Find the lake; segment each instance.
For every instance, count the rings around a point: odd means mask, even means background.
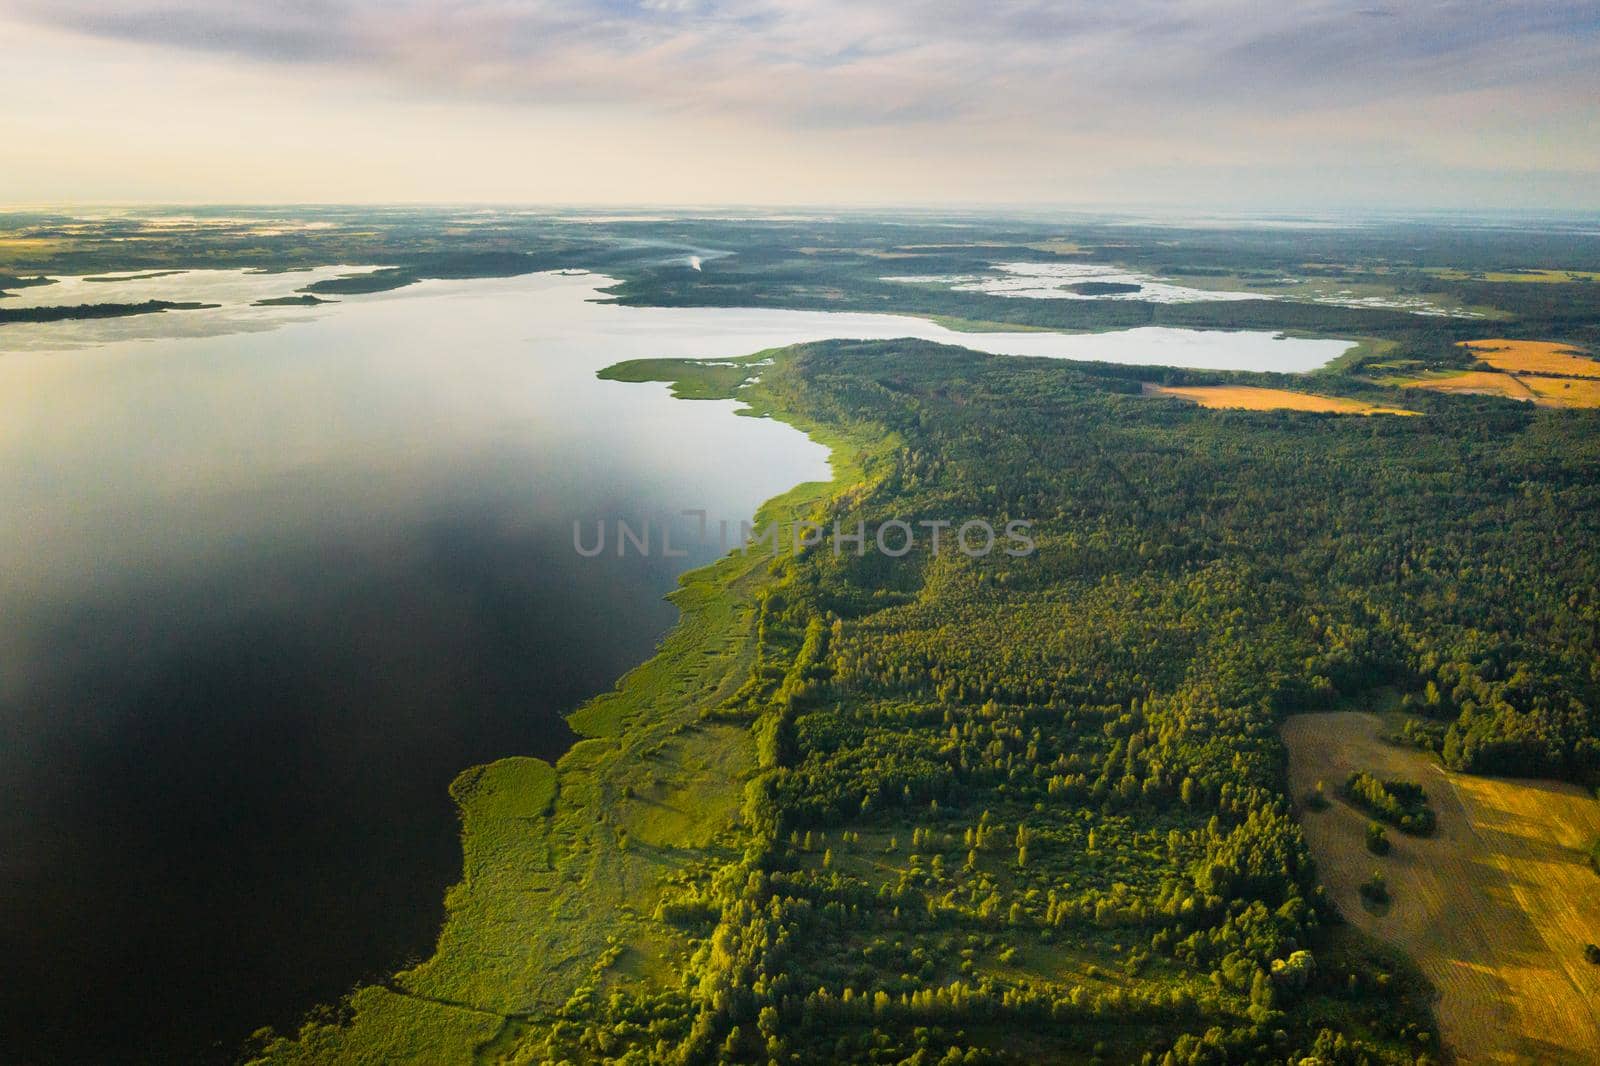
[[[827,473],[825,451],[782,423],[736,416],[734,403],[673,401],[665,386],[597,381],[595,371],[621,359],[663,356],[721,358],[822,337],[924,337],[1009,354],[1248,369],[1309,370],[1339,355],[1348,343],[1158,328],[1092,335],[954,333],[917,318],[761,310],[625,308],[594,302],[602,278],[578,274],[428,283],[315,308],[251,308],[322,274],[254,275],[226,271],[123,282],[62,282],[110,303],[147,290],[224,306],[129,319],[0,326],[0,945],[9,969],[0,990],[0,1047],[17,1059],[224,1060],[256,1025],[292,1027],[303,1010],[429,951],[460,856],[446,785],[463,767],[513,753],[557,757],[571,741],[562,714],[646,657],[676,616],[663,598],[682,570],[710,561],[717,548],[692,542],[684,508],[737,524],[767,497]],[[578,557],[572,523],[675,521],[687,557]],[[24,291],[33,303],[53,303],[48,286]]]

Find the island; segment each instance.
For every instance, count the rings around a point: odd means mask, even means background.
[[[260,299],[254,302],[251,306],[262,307],[313,306],[338,302],[324,299],[310,293],[301,293],[303,294]]]
[[[199,302],[150,300],[139,303],[127,304],[112,303],[18,308],[0,308],[0,323],[41,323],[71,320],[113,318],[176,311],[211,309],[221,305]]]
[[[1064,285],[1065,290],[1082,296],[1101,296],[1133,294],[1142,291],[1142,285],[1134,283],[1090,281]]]

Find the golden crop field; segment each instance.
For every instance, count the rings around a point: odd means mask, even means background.
[[[1561,343],[1503,339],[1496,338],[1461,342],[1461,346],[1467,348],[1481,361],[1500,371],[1550,375],[1566,375],[1600,379],[1600,361],[1578,353],[1577,349]]]
[[[1418,378],[1397,382],[1404,387],[1427,389],[1444,393],[1497,395],[1546,407],[1587,408],[1600,407],[1600,379],[1500,373],[1496,371],[1466,371],[1439,377]]]
[[[1536,394],[1538,398],[1535,402],[1543,406],[1553,406],[1579,408],[1589,408],[1600,407],[1600,379],[1543,377],[1524,375],[1518,379],[1527,384]]]
[[[1439,377],[1418,378],[1399,382],[1404,387],[1419,388],[1448,393],[1500,395],[1512,399],[1531,402],[1536,400],[1537,396],[1529,385],[1525,384],[1526,378],[1492,371],[1466,371]]]
[[[1576,786],[1539,781],[1497,779],[1446,772],[1429,753],[1386,743],[1378,716],[1354,711],[1292,716],[1281,730],[1290,754],[1290,780],[1298,800],[1322,780],[1332,804],[1323,812],[1302,809],[1299,818],[1329,894],[1351,924],[1408,952],[1440,994],[1435,1008],[1442,1038],[1462,1063],[1594,1063],[1600,1044],[1600,967],[1585,960],[1584,944],[1600,941],[1600,880],[1587,863],[1588,850],[1600,835],[1600,803]],[[1365,848],[1366,815],[1337,797],[1338,786],[1356,769],[1421,783],[1438,818],[1437,831],[1427,838],[1390,831],[1391,852],[1379,858]],[[1378,908],[1363,901],[1357,886],[1375,870],[1383,873],[1392,898]]]
[[[1412,415],[1418,413],[1396,408],[1387,408],[1348,398],[1316,395],[1288,390],[1246,386],[1163,386],[1146,383],[1143,387],[1144,395],[1174,396],[1213,409],[1288,410],[1366,415],[1379,414]]]

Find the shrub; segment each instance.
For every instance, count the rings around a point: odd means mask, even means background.
[[[1367,824],[1365,842],[1368,850],[1378,856],[1388,855],[1391,845],[1384,827],[1375,820]]]
[[[1366,811],[1375,818],[1396,826],[1405,832],[1426,836],[1434,830],[1435,813],[1428,807],[1425,790],[1415,783],[1398,780],[1380,780],[1364,772],[1356,771],[1351,773],[1342,790],[1343,795],[1356,806]]]
[[[1361,884],[1359,888],[1361,896],[1369,902],[1376,904],[1388,903],[1390,897],[1385,880],[1378,871],[1374,871],[1369,879]]]

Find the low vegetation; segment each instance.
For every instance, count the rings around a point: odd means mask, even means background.
[[[760,367],[771,362],[772,352],[761,352],[747,357],[715,361],[702,361],[675,359],[650,359],[625,361],[603,369],[599,375],[602,379],[633,383],[669,381],[673,396],[684,399],[710,399],[731,398],[739,387],[760,374]]]
[[[1366,834],[1366,845],[1368,850],[1374,854],[1381,856],[1389,853],[1391,846],[1384,826],[1376,822],[1370,822],[1367,827]]]

